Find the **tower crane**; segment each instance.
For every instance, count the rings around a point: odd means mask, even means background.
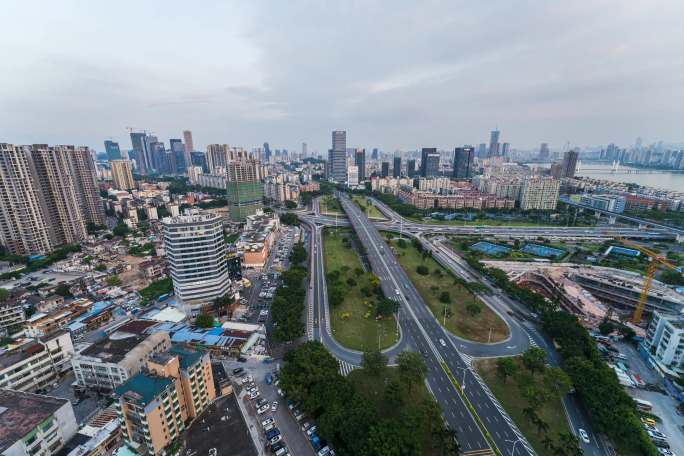
[[[620,242],[633,248],[650,257],[651,261],[647,268],[645,275],[644,284],[640,296],[639,302],[632,316],[632,323],[636,325],[640,323],[642,319],[642,315],[648,300],[651,287],[657,270],[662,266],[680,272],[676,265],[672,263],[652,250],[642,246],[636,243],[623,238],[615,238],[620,241]]]

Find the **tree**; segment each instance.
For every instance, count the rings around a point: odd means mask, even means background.
[[[295,265],[303,263],[307,258],[307,252],[302,242],[297,242],[293,247],[289,257],[290,262]]]
[[[471,317],[474,317],[481,313],[483,307],[476,303],[472,302],[473,303],[469,303],[466,307],[466,310]]]
[[[297,203],[295,201],[287,200],[286,200],[284,204],[286,209],[294,209],[297,207]]]
[[[416,272],[421,275],[427,275],[429,274],[429,270],[427,266],[421,264],[416,267]]]
[[[206,314],[198,314],[195,322],[197,327],[204,328],[210,328],[214,326],[214,318],[212,315]]]
[[[329,302],[331,306],[335,307],[342,303],[344,299],[346,292],[343,285],[339,283],[334,283],[336,284],[331,284],[328,288],[328,292]]]
[[[451,298],[450,295],[448,291],[444,291],[440,294],[439,301],[445,304],[449,304],[451,302]]]
[[[506,383],[508,377],[512,377],[517,372],[519,368],[515,361],[509,357],[504,358],[499,358],[496,363],[497,375]]]
[[[615,330],[615,326],[614,325],[611,321],[607,320],[604,320],[599,324],[598,328],[601,334],[605,336],[609,335],[610,334]]]
[[[7,289],[1,288],[0,289],[0,303],[2,303],[6,302],[9,296],[9,292]]]
[[[70,288],[67,284],[61,283],[63,284],[59,284],[55,290],[55,294],[65,297],[71,297],[72,295]]]
[[[522,358],[523,365],[532,373],[539,372],[543,372],[546,366],[547,354],[543,349],[536,347],[532,347],[523,353]]]
[[[392,379],[387,382],[383,394],[384,399],[391,405],[397,407],[402,404],[402,388],[400,383],[396,379]]]
[[[362,362],[362,367],[370,372],[372,375],[377,376],[382,373],[386,366],[388,362],[388,358],[378,350],[372,351],[364,352]]]
[[[403,249],[407,247],[407,245],[406,241],[402,238],[400,238],[397,242],[398,247]]]
[[[410,395],[413,383],[422,381],[427,370],[424,360],[418,352],[405,351],[396,356],[396,361],[398,368],[400,377],[407,385]]]
[[[376,306],[376,315],[380,317],[386,317],[390,316],[398,311],[399,307],[399,303],[396,301],[387,298],[381,297]]]
[[[108,278],[107,278],[106,282],[108,286],[118,286],[122,284],[122,282],[118,275],[113,275]]]
[[[548,367],[545,372],[543,381],[545,385],[551,392],[559,397],[562,397],[570,391],[572,387],[572,382],[569,376],[559,367]]]
[[[299,226],[300,222],[296,214],[292,213],[285,213],[280,215],[280,220],[283,224],[295,226]]]
[[[124,237],[130,233],[130,230],[126,224],[120,219],[116,226],[113,228],[112,232],[115,236],[119,236]]]

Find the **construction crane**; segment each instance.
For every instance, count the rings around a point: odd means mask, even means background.
[[[632,319],[632,323],[636,325],[641,322],[643,312],[647,303],[654,278],[657,271],[661,266],[680,272],[676,265],[675,265],[654,251],[626,239],[622,238],[615,238],[622,243],[633,248],[650,257],[651,261],[646,270],[644,284],[640,296],[639,302],[634,312]]]

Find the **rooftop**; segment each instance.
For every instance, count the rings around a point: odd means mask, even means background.
[[[162,393],[168,386],[174,383],[172,379],[161,377],[153,376],[143,373],[139,373],[115,389],[115,395],[120,396],[129,392],[135,393],[139,398],[143,404],[148,404],[156,397]]]
[[[81,355],[91,357],[98,358],[106,362],[117,363],[123,359],[131,350],[146,338],[146,336],[133,334],[128,334],[120,335],[118,330],[110,336],[93,344],[81,352]]]
[[[0,354],[0,370],[4,370],[4,369],[31,357],[38,353],[42,352],[44,350],[44,346],[34,340],[32,340],[14,349],[1,353]]]
[[[185,348],[177,344],[173,344],[171,349],[169,350],[169,354],[173,355],[177,355],[180,359],[180,365],[182,369],[186,369],[196,364],[200,360],[203,355],[200,351],[189,348]]]
[[[12,390],[2,389],[0,393],[0,454],[20,439],[32,431],[37,426],[53,415],[58,409],[68,402],[69,400],[52,397],[20,392]]]

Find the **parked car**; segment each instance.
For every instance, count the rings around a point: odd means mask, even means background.
[[[270,439],[269,440],[270,443],[273,444],[278,442],[282,440],[282,436],[279,434],[274,437]]]
[[[272,417],[268,417],[262,421],[262,426],[266,426],[270,424],[274,424],[275,423],[275,419]]]
[[[313,425],[315,426],[310,427],[306,432],[307,436],[310,436],[316,432],[317,428],[317,426]]]
[[[270,407],[269,408],[269,404],[264,404],[264,405],[257,408],[257,414],[262,414],[268,411]]]
[[[273,403],[271,405],[271,410],[272,412],[276,412],[278,407],[278,401],[273,401]]]
[[[307,431],[312,425],[308,422],[305,422],[302,426],[301,428],[303,432]]]
[[[260,394],[258,390],[249,393],[249,398],[252,399],[252,400],[258,398]]]
[[[237,375],[244,371],[244,369],[240,367],[233,369],[233,371],[232,371],[234,375]]]

